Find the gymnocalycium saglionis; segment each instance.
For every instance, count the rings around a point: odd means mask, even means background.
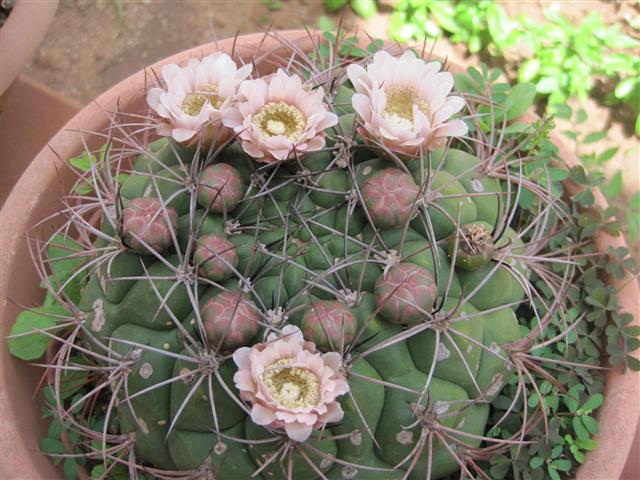
[[[32,249],[47,295],[43,305],[22,312],[9,338],[12,354],[31,361],[47,353],[46,415],[53,419],[41,449],[63,463],[69,479],[83,469],[94,478],[332,479],[557,478],[572,471],[596,445],[597,421],[591,416],[603,400],[602,348],[608,351],[610,364],[638,368],[638,360],[627,354],[638,347],[637,329],[615,303],[615,291],[599,278],[602,271],[619,278],[636,269],[626,251],[596,252],[591,239],[600,228],[616,233],[611,211],[595,208],[591,189],[599,184],[580,168],[566,169],[550,136],[554,119],[525,120],[535,94],[532,85],[499,83],[500,72],[484,67],[453,75],[446,65],[416,50],[394,51],[376,40],[364,49],[352,35],[325,33],[309,51],[271,31],[280,48],[245,59],[219,52],[161,68],[147,92],[147,110],[113,112],[100,148],[68,161],[79,178],[57,217],[59,227],[51,239],[33,241]],[[562,182],[569,179],[580,188],[568,196]]]

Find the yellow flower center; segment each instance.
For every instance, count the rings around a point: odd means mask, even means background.
[[[429,105],[419,97],[414,87],[403,88],[397,87],[391,87],[385,91],[387,99],[386,107],[383,112],[384,116],[398,124],[412,127],[414,122],[413,113],[413,106],[416,105],[421,112],[428,116],[430,113]]]
[[[194,116],[199,114],[207,101],[215,108],[219,108],[223,100],[217,95],[218,91],[217,86],[213,85],[203,85],[199,91],[188,93],[183,100],[181,107],[182,111],[189,115]]]
[[[300,110],[296,107],[281,101],[268,103],[259,109],[252,117],[252,122],[262,134],[267,137],[282,135],[293,141],[298,139],[304,131],[306,123],[306,119]]]
[[[290,367],[286,366],[291,359],[285,358],[272,363],[267,367],[262,375],[262,380],[269,393],[278,403],[287,408],[292,408],[307,407],[316,405],[320,401],[319,386],[320,388],[318,376],[307,368],[299,367]]]

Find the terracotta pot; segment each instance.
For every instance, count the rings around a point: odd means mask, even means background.
[[[41,399],[33,396],[42,371],[10,357],[6,347],[6,335],[22,305],[36,305],[43,297],[38,278],[29,256],[26,237],[28,233],[43,238],[50,235],[54,226],[50,224],[41,225],[35,233],[29,229],[36,223],[56,211],[60,207],[59,196],[71,187],[73,176],[62,160],[79,154],[83,149],[79,135],[70,131],[79,129],[97,132],[106,126],[108,121],[103,111],[115,111],[117,106],[123,111],[135,111],[144,107],[144,90],[151,69],[137,73],[115,86],[81,111],[51,140],[50,147],[42,150],[21,178],[1,211],[1,231],[0,296],[2,300],[2,368],[0,390],[2,414],[2,455],[0,478],[9,479],[60,478],[59,474],[48,457],[38,452],[38,441],[47,428],[40,417]],[[605,402],[599,413],[601,432],[598,449],[590,453],[577,476],[582,479],[612,479],[619,478],[630,450],[640,412],[634,404],[640,396],[638,375],[612,372],[608,374]],[[279,44],[259,33],[239,37],[234,51],[246,60],[259,55],[259,51],[270,52]],[[639,290],[634,281],[616,283],[620,289],[619,300],[624,309],[634,314],[636,324],[640,324]],[[157,72],[164,63],[181,63],[191,56],[200,56],[216,49],[215,45],[208,44],[175,55],[150,67]],[[307,51],[313,46],[306,32],[292,31],[282,35]],[[602,233],[597,239],[598,248],[604,252],[608,246],[624,246],[623,240]],[[561,155],[570,166],[579,162],[568,149],[561,148]],[[232,50],[233,38],[219,42],[219,48],[228,52]],[[595,197],[602,206],[606,202],[598,191]],[[97,147],[98,140],[89,138],[91,147]]]
[[[58,0],[18,0],[0,31],[0,56],[2,64],[0,70],[0,97],[4,93],[34,56],[52,21],[58,5]]]

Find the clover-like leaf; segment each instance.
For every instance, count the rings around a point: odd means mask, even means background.
[[[582,409],[584,412],[589,413],[593,411],[599,407],[603,403],[604,399],[603,394],[597,394],[592,396],[583,404]]]
[[[40,358],[44,353],[48,347],[51,337],[41,332],[54,330],[56,326],[67,313],[63,307],[54,304],[45,307],[41,307],[25,310],[19,314],[14,325],[12,326],[8,342],[9,346],[9,350],[12,355],[23,360],[34,360]]]
[[[509,93],[508,98],[511,102],[511,106],[507,112],[507,119],[512,120],[517,118],[524,114],[532,105],[536,94],[536,88],[534,84],[530,83],[519,83],[513,87]]]

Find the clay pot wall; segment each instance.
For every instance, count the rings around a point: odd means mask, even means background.
[[[79,154],[83,150],[80,136],[73,130],[99,131],[109,123],[105,111],[115,111],[117,104],[124,112],[144,109],[145,86],[150,82],[151,71],[159,72],[164,63],[183,63],[188,57],[198,57],[219,48],[231,54],[234,39],[219,41],[218,46],[208,44],[177,54],[133,75],[115,86],[82,110],[64,127],[38,155],[20,179],[1,211],[0,262],[0,298],[2,302],[2,364],[0,389],[2,454],[0,479],[49,479],[62,477],[49,458],[39,452],[38,441],[46,431],[46,424],[40,417],[42,399],[34,393],[43,371],[11,357],[6,346],[6,337],[22,305],[34,306],[42,300],[43,292],[38,285],[38,277],[30,259],[27,243],[27,235],[44,238],[50,235],[54,225],[44,224],[34,231],[31,227],[60,208],[60,195],[68,191],[73,181],[73,175],[63,160]],[[640,397],[639,375],[613,371],[608,374],[605,401],[598,415],[601,429],[598,449],[590,453],[577,475],[581,479],[616,479],[620,477],[630,451],[640,411],[637,404]],[[263,52],[277,55],[278,42],[259,33],[237,38],[235,52],[246,60]],[[618,282],[620,305],[634,315],[636,324],[640,323],[640,307],[638,286],[635,281]],[[285,39],[308,51],[314,46],[305,31],[282,32]],[[624,246],[623,240],[601,233],[596,241],[599,249],[604,252],[610,246]],[[559,140],[561,156],[569,166],[578,164],[578,160]],[[604,197],[596,191],[597,203],[605,204]],[[97,147],[98,140],[88,138],[90,147]],[[257,62],[267,68],[266,62]]]

